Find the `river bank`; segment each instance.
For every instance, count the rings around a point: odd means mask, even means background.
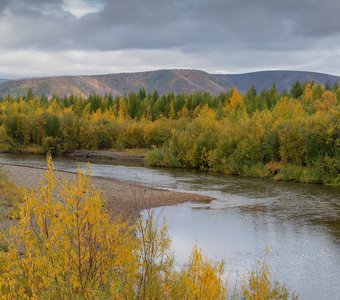
[[[145,164],[145,159],[148,149],[126,149],[122,150],[112,149],[110,150],[77,150],[62,152],[61,154],[66,157],[75,158],[105,159],[117,161],[122,162],[126,162],[139,163],[143,165]],[[19,149],[14,149],[0,148],[0,154],[25,154],[44,155],[46,154],[46,150],[40,147],[22,147]]]
[[[311,167],[303,166],[297,166],[292,164],[279,162],[271,162],[273,163],[263,164],[259,163],[250,167],[245,167],[237,171],[226,168],[218,167],[200,168],[199,171],[208,173],[249,178],[254,178],[269,179],[275,181],[297,182],[310,184],[314,184],[340,186],[340,179],[339,174],[331,175]],[[111,161],[114,163],[119,163],[143,166],[148,166],[167,169],[177,169],[196,170],[198,169],[191,166],[177,164],[176,160],[171,160],[170,164],[157,160],[164,156],[157,152],[161,149],[149,149],[139,148],[137,149],[121,149],[99,150],[75,150],[59,153],[60,157],[78,160],[94,160]],[[46,151],[40,147],[26,147],[19,150],[13,149],[8,149],[0,148],[0,154],[46,155]],[[335,160],[332,168],[339,164]]]
[[[144,209],[157,207],[174,205],[186,202],[202,202],[211,201],[211,197],[186,193],[176,192],[148,187],[143,186],[137,183],[133,183],[125,181],[98,177],[91,177],[91,185],[96,188],[102,191],[107,203],[108,209],[114,214],[121,214],[125,216],[136,216]],[[14,181],[17,185],[29,188],[38,187],[45,174],[45,170],[40,168],[1,164],[3,170],[7,173],[10,180]],[[76,174],[62,171],[55,171],[56,178],[63,180],[72,181],[76,180]]]
[[[122,162],[127,162],[138,163],[142,165],[146,164],[145,163],[145,156],[146,150],[143,149],[139,151],[120,151],[114,150],[110,151],[84,150],[77,150],[69,152],[65,152],[64,154],[66,157],[75,158],[82,158],[101,159],[105,159],[117,161]]]

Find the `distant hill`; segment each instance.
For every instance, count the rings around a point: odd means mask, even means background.
[[[159,94],[164,94],[169,92],[180,93],[193,93],[199,91],[204,91],[213,94],[217,94],[228,90],[234,87],[243,92],[248,90],[253,83],[256,88],[259,91],[265,88],[269,88],[275,83],[278,90],[289,90],[294,82],[298,79],[301,83],[308,81],[324,84],[328,81],[332,86],[336,81],[340,81],[340,76],[312,72],[294,71],[265,71],[241,74],[210,74],[203,71],[195,70],[176,69],[174,70],[162,70],[146,72],[99,75],[79,76],[68,76],[37,78],[0,82],[0,95],[4,96],[9,95],[18,96],[26,94],[27,90],[31,88],[34,94],[47,96],[56,95],[61,96],[74,95],[87,96],[94,93],[103,95],[108,94],[115,96],[124,94],[144,88],[149,92],[157,90]]]

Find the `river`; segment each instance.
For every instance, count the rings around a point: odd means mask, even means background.
[[[271,249],[267,261],[275,278],[286,283],[287,287],[298,294],[301,299],[340,299],[340,188],[336,187],[285,182],[277,182],[270,180],[224,176],[216,174],[181,170],[148,168],[142,166],[117,164],[111,161],[99,160],[91,160],[92,175],[138,182],[145,185],[212,196],[214,200],[209,203],[185,203],[180,205],[156,209],[156,214],[160,214],[166,218],[172,240],[178,266],[184,263],[194,244],[198,244],[207,256],[215,260],[225,259],[229,285],[233,286],[239,275],[256,266],[256,259],[263,259],[266,246]],[[37,167],[45,167],[44,156],[0,154],[0,163]],[[75,172],[79,163],[84,163],[71,159],[58,157],[53,160],[57,170]]]

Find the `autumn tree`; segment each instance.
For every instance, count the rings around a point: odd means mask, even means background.
[[[225,110],[226,114],[233,117],[237,117],[244,112],[245,106],[244,100],[243,97],[237,89],[233,89],[233,92],[229,102],[225,106]]]
[[[84,175],[79,169],[76,183],[58,182],[54,175],[52,161],[48,156],[48,171],[40,189],[28,195],[20,211],[20,219],[18,225],[13,227],[7,240],[8,244],[8,252],[0,254],[0,286],[1,294],[9,299],[35,298],[40,299],[51,298],[55,299],[76,298],[100,298],[105,296],[105,290],[109,288],[110,279],[123,272],[127,274],[136,270],[133,261],[133,251],[136,241],[131,233],[131,229],[126,223],[119,221],[112,223],[108,212],[104,209],[100,193],[89,186],[89,177]],[[120,288],[125,290],[129,284],[122,275],[119,282]],[[19,256],[23,250],[25,256]]]
[[[334,107],[337,101],[336,96],[334,93],[329,90],[327,90],[322,94],[321,99],[317,100],[314,102],[314,106],[315,110],[320,111],[328,111],[333,107]]]
[[[176,271],[173,262],[174,258],[170,246],[171,242],[165,224],[159,224],[151,211],[143,218],[138,219],[133,223],[116,218],[114,221],[106,209],[100,192],[90,186],[89,169],[86,176],[80,169],[74,182],[59,181],[55,176],[51,157],[47,156],[48,169],[39,189],[31,192],[26,196],[20,210],[19,222],[11,228],[9,234],[1,234],[1,241],[6,242],[8,249],[0,252],[0,299],[154,299],[210,299],[224,298],[225,292],[225,283],[220,276],[224,267],[204,259],[196,247],[187,267],[180,272]],[[197,281],[193,275],[203,277]],[[195,269],[196,275],[190,271]]]

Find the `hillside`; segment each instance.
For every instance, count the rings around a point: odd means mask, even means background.
[[[289,91],[293,84],[298,80],[303,83],[309,81],[313,81],[316,83],[326,84],[327,80],[332,86],[336,81],[340,82],[340,76],[336,76],[322,73],[311,72],[297,71],[259,71],[261,72],[256,72],[240,74],[224,75],[214,75],[214,77],[219,79],[226,80],[226,78],[230,78],[235,86],[242,91],[247,91],[253,84],[257,90],[267,89],[271,87],[275,83],[277,89],[281,91],[285,90],[285,89]]]
[[[146,72],[82,76],[66,76],[24,79],[20,80],[0,82],[0,95],[4,96],[9,95],[17,96],[24,95],[31,87],[34,94],[50,96],[52,95],[65,96],[73,94],[83,96],[87,96],[94,93],[103,95],[110,93],[115,96],[125,94],[131,91],[137,91],[143,87],[150,92],[157,90],[159,94],[164,94],[170,92],[191,94],[197,91],[204,91],[213,94],[218,94],[231,88],[235,87],[241,91],[247,91],[253,83],[258,91],[266,88],[270,88],[274,82],[279,90],[290,89],[293,83],[297,80],[302,82],[311,81],[324,84],[328,81],[331,85],[336,81],[340,81],[340,77],[322,73],[295,71],[265,71],[241,74],[211,74],[197,70],[180,70],[162,70]]]

